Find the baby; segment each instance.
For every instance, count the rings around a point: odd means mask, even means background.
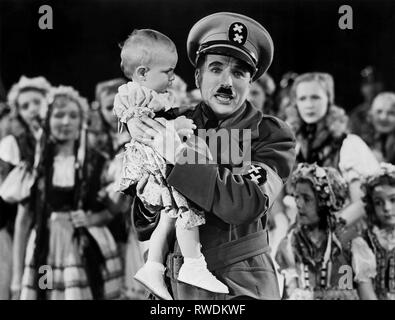
[[[228,293],[228,288],[213,276],[207,268],[205,259],[201,252],[198,226],[205,223],[204,213],[196,208],[166,182],[166,162],[159,154],[150,147],[136,141],[132,138],[123,156],[123,166],[120,184],[122,192],[148,176],[147,182],[142,193],[137,195],[148,210],[154,213],[160,213],[160,220],[150,239],[147,263],[135,274],[135,279],[140,282],[159,298],[167,300],[173,299],[167,289],[164,279],[164,261],[167,249],[167,237],[176,228],[177,239],[184,258],[184,262],[179,272],[178,280],[216,293]],[[156,31],[148,29],[134,30],[124,43],[121,53],[121,66],[125,76],[133,81],[120,87],[114,102],[114,112],[117,116],[122,126],[132,119],[147,116],[151,118],[160,116],[170,120],[156,118],[168,128],[176,131],[182,138],[191,135],[195,126],[191,120],[181,117],[172,116],[172,108],[175,108],[174,99],[168,91],[174,78],[174,71],[178,58],[176,47],[168,37]]]

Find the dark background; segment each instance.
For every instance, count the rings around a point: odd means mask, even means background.
[[[193,69],[186,56],[186,40],[189,30],[195,22],[206,15],[220,11],[230,11],[249,15],[265,26],[271,34],[275,45],[274,60],[269,72],[277,82],[285,72],[292,70],[296,72],[323,71],[331,73],[335,78],[337,103],[349,110],[361,101],[359,92],[360,70],[368,64],[374,65],[382,74],[388,90],[395,90],[395,1],[362,1],[252,0],[74,0],[65,1],[0,0],[0,76],[6,90],[24,74],[28,76],[44,75],[54,84],[72,85],[91,100],[94,95],[94,86],[99,81],[121,76],[119,65],[119,45],[134,28],[150,28],[159,30],[174,40],[179,52],[179,61],[176,71],[189,85],[189,89],[193,89]],[[338,26],[339,15],[338,10],[342,4],[352,5],[354,30],[341,30]],[[38,26],[39,17],[38,8],[44,4],[52,5],[53,13],[53,30],[41,30]]]

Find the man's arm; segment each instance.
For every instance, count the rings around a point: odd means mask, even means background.
[[[208,212],[212,212],[227,223],[237,225],[253,221],[263,214],[271,205],[280,192],[283,185],[291,172],[295,159],[295,139],[289,127],[283,122],[275,118],[265,117],[260,124],[259,142],[252,146],[252,163],[244,166],[241,174],[233,174],[231,170],[216,164],[176,164],[170,173],[167,180],[170,185],[174,187],[185,196]],[[261,179],[256,179],[257,175],[261,175]],[[198,153],[195,157],[201,157]]]

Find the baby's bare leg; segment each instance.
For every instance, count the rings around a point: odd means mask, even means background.
[[[178,281],[180,281],[212,292],[228,294],[229,292],[227,286],[220,281],[208,270],[205,258],[201,253],[201,249],[199,233],[199,227],[197,226],[187,229],[181,225],[177,225],[176,230],[177,238],[182,254],[184,257],[184,262],[180,269],[178,275]]]
[[[160,221],[152,234],[149,244],[149,248],[147,261],[142,268],[139,269],[134,278],[148,288],[153,294],[161,299],[168,300],[172,300],[172,297],[168,291],[164,278],[165,267],[164,262],[165,256],[168,251],[170,238],[173,235],[175,223],[175,219],[169,217],[166,213],[162,212],[160,217]]]
[[[201,255],[201,250],[199,232],[199,227],[195,227],[187,229],[180,226],[176,228],[176,232],[178,243],[180,247],[182,255],[187,258],[199,258]]]
[[[151,238],[150,237],[148,256],[147,260],[150,261],[158,262],[163,264],[166,254],[169,250],[169,244],[171,240],[174,231],[175,225],[175,219],[170,217],[164,212],[162,212],[160,218],[159,222],[157,226],[153,232]]]

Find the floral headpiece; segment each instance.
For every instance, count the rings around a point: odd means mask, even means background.
[[[375,173],[365,177],[364,182],[363,180],[362,186],[369,187],[373,187],[379,185],[381,181],[385,177],[395,180],[395,165],[393,165],[389,163],[383,163],[380,163],[380,169]]]
[[[79,92],[70,86],[66,86],[60,85],[60,86],[52,88],[50,92],[49,93],[49,103],[53,103],[56,97],[61,96],[65,96],[69,98],[77,103],[81,109],[83,117],[84,121],[85,120],[87,116],[89,111],[89,107],[88,100],[80,95]]]
[[[322,208],[324,207],[328,209],[330,213],[332,213],[341,210],[344,206],[348,197],[348,186],[346,181],[336,169],[329,167],[321,167],[316,164],[300,163],[293,174],[291,182],[294,189],[296,184],[302,180],[310,181],[317,196],[318,202],[318,206]]]
[[[373,189],[377,186],[390,183],[395,185],[395,166],[389,163],[380,163],[380,169],[376,173],[366,176],[363,181],[361,187],[364,193],[364,197],[362,199],[367,206],[368,207],[372,205],[372,201],[371,197]],[[371,211],[370,208],[367,208],[368,213]]]
[[[19,95],[21,91],[29,88],[38,90],[43,92],[46,97],[51,89],[51,85],[45,78],[41,76],[32,78],[29,78],[24,75],[20,77],[19,81],[12,86],[9,92],[7,97],[8,103],[12,110],[17,110],[17,100]]]

